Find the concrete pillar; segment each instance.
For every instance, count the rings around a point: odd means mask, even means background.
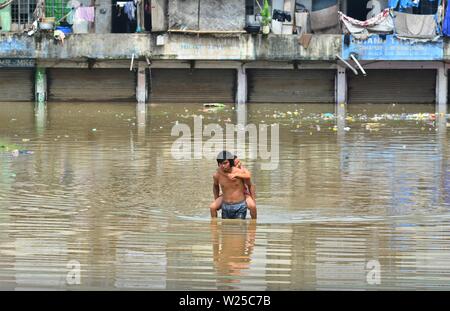
[[[447,114],[448,87],[448,82],[447,69],[444,63],[441,63],[438,68],[437,70],[436,87],[436,113],[441,114]]]
[[[46,126],[47,120],[47,111],[45,103],[41,102],[41,103],[36,101],[35,106],[34,113],[35,111],[35,126],[36,132],[40,138],[43,134],[44,134]]]
[[[145,62],[140,62],[138,63],[137,82],[136,92],[137,102],[140,103],[146,103],[147,99],[147,92],[148,92],[147,88],[146,73],[147,63]]]
[[[1,28],[0,32],[10,32],[11,30],[11,20],[12,15],[11,14],[11,10],[12,4],[9,4],[9,5],[2,9],[0,9],[0,24]],[[4,3],[8,0],[0,0],[0,4],[3,3]]]
[[[35,100],[37,104],[43,104],[46,102],[47,98],[47,79],[46,68],[38,67],[37,69],[36,67],[35,80]]]
[[[137,130],[138,140],[142,140],[145,136],[145,132],[147,119],[147,105],[144,103],[138,103],[136,106],[136,116]]]
[[[336,89],[336,116],[338,132],[339,131],[343,130],[345,126],[346,111],[347,105],[347,93],[348,91],[346,75],[346,70],[344,67],[338,66],[337,69],[336,81],[335,85]]]
[[[235,106],[236,120],[236,124],[246,126],[247,124],[248,111],[247,110],[247,105],[243,104],[240,104],[236,103]]]
[[[336,104],[347,104],[347,93],[348,91],[346,73],[346,68],[341,66],[338,66],[337,68],[336,81],[335,85],[336,89]]]
[[[239,104],[245,104],[247,99],[247,79],[246,72],[245,68],[241,67],[242,68],[237,69],[237,82],[236,99],[236,103]]]

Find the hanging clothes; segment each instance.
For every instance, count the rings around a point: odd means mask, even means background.
[[[428,15],[426,14],[434,14],[437,12],[438,2],[437,0],[421,0],[419,10],[420,14]]]
[[[399,5],[399,10],[402,11],[403,11],[408,8],[412,8],[417,7],[419,6],[420,0],[389,0],[388,4],[389,8],[393,8],[394,9],[398,7]]]
[[[369,32],[386,33],[392,33],[394,29],[394,22],[392,17],[390,13],[390,9],[384,9],[383,11],[372,18],[365,21],[360,21],[350,17],[346,15],[341,12],[339,12],[341,22],[343,23],[348,32],[354,35],[357,34]]]
[[[95,7],[93,6],[89,7],[85,7],[81,6],[76,9],[74,18],[84,20],[88,22],[94,22],[95,16]]]
[[[427,39],[434,39],[437,34],[437,27],[434,15],[420,15],[412,14],[397,12],[396,17],[394,22],[395,24],[396,34],[400,37],[408,38]]]
[[[442,30],[444,35],[446,36],[450,36],[450,5],[447,5],[447,8],[443,24],[443,30]]]
[[[134,21],[136,18],[136,7],[133,1],[128,1],[124,6],[124,13],[129,17],[127,18],[131,21]]]
[[[311,28],[314,33],[329,34],[336,34],[341,33],[341,31],[339,23],[338,6],[336,5],[328,8],[316,11],[311,12],[310,16]]]

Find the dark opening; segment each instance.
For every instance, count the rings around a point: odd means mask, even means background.
[[[133,4],[135,11],[135,16],[134,20],[130,20],[127,13],[125,12],[125,8],[124,4],[131,1],[124,1],[112,0],[112,33],[133,33],[137,32],[137,21],[136,14],[137,14],[135,5]],[[151,31],[151,5],[150,0],[144,0],[144,29],[141,29],[141,31]]]
[[[347,11],[346,15],[347,15],[358,20],[365,21],[367,18],[368,13],[373,9],[371,8],[367,9],[367,0],[347,0]],[[380,8],[383,9],[385,8]]]

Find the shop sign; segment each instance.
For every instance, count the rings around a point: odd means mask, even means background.
[[[35,67],[35,60],[33,59],[27,59],[7,58],[1,58],[0,61],[0,68],[11,68],[9,67],[15,68],[19,67],[20,68],[30,68]]]
[[[444,45],[442,37],[436,41],[421,42],[410,40],[405,40],[399,39],[394,35],[374,35],[365,40],[358,40],[352,36],[346,37],[344,34],[343,39],[343,45],[342,49],[343,53],[342,57],[345,59],[349,59],[351,54],[356,53],[359,60],[443,60],[443,51]]]

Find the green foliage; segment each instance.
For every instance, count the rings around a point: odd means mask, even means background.
[[[262,21],[262,25],[265,26],[269,25],[270,24],[272,19],[268,2],[268,0],[264,0],[264,5],[261,12]]]

